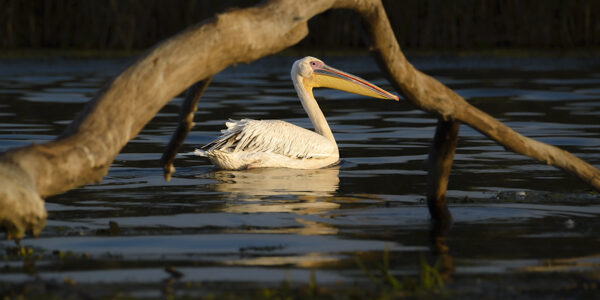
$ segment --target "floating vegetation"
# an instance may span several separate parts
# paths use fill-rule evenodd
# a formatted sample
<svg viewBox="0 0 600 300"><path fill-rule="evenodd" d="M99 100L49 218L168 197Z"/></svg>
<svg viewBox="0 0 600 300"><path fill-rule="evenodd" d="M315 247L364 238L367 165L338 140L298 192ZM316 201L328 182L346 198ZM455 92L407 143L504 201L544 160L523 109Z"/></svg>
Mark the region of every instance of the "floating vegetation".
<svg viewBox="0 0 600 300"><path fill-rule="evenodd" d="M427 261L424 255L420 256L418 277L414 278L410 276L396 277L391 272L389 260L389 250L386 249L383 253L383 257L382 264L377 266L376 270L370 270L363 264L361 260L357 258L356 261L361 270L366 274L373 284L379 286L384 293L389 296L402 296L420 294L427 294L431 293L440 294L444 291L444 282L440 271L442 266L441 259L438 258L434 265L430 265Z"/></svg>
<svg viewBox="0 0 600 300"><path fill-rule="evenodd" d="M114 221L109 221L109 225L108 229L100 229L96 230L96 235L100 235L117 236L121 234L121 229L118 223Z"/></svg>

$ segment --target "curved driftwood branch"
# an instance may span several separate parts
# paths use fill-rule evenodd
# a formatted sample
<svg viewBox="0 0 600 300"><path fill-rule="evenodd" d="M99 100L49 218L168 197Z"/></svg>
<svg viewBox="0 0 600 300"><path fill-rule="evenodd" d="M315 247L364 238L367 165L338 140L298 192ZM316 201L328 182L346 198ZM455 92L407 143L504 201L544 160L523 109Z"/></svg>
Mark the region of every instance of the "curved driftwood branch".
<svg viewBox="0 0 600 300"><path fill-rule="evenodd" d="M43 228L46 216L42 198L89 183L99 182L122 147L140 131L168 101L194 83L205 79L236 63L252 61L270 54L276 53L298 42L308 33L307 24L308 19L332 6L333 1L307 1L282 0L268 2L254 7L230 11L189 29L163 42L147 52L118 76L91 101L57 140L39 145L33 145L8 151L0 157L0 225L11 230L9 237L20 238L28 228L37 233Z"/></svg>
<svg viewBox="0 0 600 300"><path fill-rule="evenodd" d="M564 151L523 137L489 116L466 103L462 98L434 79L418 71L405 59L394 36L380 0L317 0L313 1L273 0L254 7L229 11L185 31L163 42L147 52L118 76L92 100L58 139L48 143L10 150L0 157L0 221L4 227L12 228L11 237L20 237L27 228L37 233L43 227L46 216L42 198L88 183L99 182L118 153L167 102L194 83L205 79L236 63L249 62L284 49L299 42L308 33L307 20L329 8L349 8L359 13L368 27L375 51L392 81L407 99L424 110L435 114L447 121L458 120L473 127L511 150L530 156L570 172L600 191L600 172L588 164Z"/></svg>
<svg viewBox="0 0 600 300"><path fill-rule="evenodd" d="M372 39L372 48L379 59L381 67L387 72L391 82L402 92L403 96L421 109L439 116L444 120L449 121L456 120L468 125L482 133L506 148L513 151L533 158L566 171L584 181L595 189L600 191L600 171L584 161L567 152L556 147L539 142L523 136L487 114L467 103L463 98L435 79L415 69L405 58L396 40L385 11L380 1L372 0L349 0L337 2L336 7L351 9L359 13L369 31L369 35Z"/></svg>

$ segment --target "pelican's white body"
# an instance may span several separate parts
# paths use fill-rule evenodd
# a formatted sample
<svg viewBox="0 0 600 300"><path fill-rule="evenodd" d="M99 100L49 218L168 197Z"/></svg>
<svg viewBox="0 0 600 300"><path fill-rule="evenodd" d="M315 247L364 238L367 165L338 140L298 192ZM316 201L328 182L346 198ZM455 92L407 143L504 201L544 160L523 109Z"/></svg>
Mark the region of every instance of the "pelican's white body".
<svg viewBox="0 0 600 300"><path fill-rule="evenodd" d="M337 163L339 159L338 147L328 124L312 93L312 87L330 87L359 94L378 98L399 100L397 96L391 94L357 77L332 68L326 65L321 61L311 56L294 62L291 72L292 81L303 107L315 128L315 132L300 127L280 120L255 120L245 119L238 121L232 120L226 123L227 129L222 130L222 136L205 146L206 151L196 149L195 155L208 157L214 165L222 169L235 170L253 168L278 167L298 169L316 169L326 167Z"/></svg>
<svg viewBox="0 0 600 300"><path fill-rule="evenodd" d="M335 164L339 159L338 149L336 144L323 136L301 127L279 120L256 120L245 119L238 121L232 120L226 123L227 129L222 131L223 135L218 139L209 144L210 148L205 151L196 149L195 154L208 157L215 166L222 169L234 170L251 168L272 167L281 167L299 169L317 169Z"/></svg>

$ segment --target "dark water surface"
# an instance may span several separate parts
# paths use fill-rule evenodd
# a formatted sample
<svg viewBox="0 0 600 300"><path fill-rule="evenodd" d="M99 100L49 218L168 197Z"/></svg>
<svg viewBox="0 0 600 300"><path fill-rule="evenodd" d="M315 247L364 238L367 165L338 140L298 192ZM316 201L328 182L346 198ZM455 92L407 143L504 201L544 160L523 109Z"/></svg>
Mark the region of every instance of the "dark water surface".
<svg viewBox="0 0 600 300"><path fill-rule="evenodd" d="M341 165L321 170L262 169L243 171L217 171L205 160L184 154L216 137L228 118L282 119L310 129L310 122L298 101L288 75L294 57L277 57L231 68L217 76L199 103L195 126L175 163L177 170L170 182L164 182L158 160L177 124L179 97L167 105L121 152L101 184L85 186L47 199L48 223L40 238L22 240L23 245L32 247L37 258L33 261L7 254L0 262L0 283L19 283L40 280L63 282L66 278L81 284L91 283L150 284L130 291L132 295L161 295L161 285L170 275L163 269L169 265L184 275L177 281L274 284L287 280L293 283L308 283L313 269L318 284L372 284L357 261L373 269L382 262L383 253L389 251L391 273L399 278L418 276L421 256L435 262L430 253L430 221L424 199L426 183L425 161L435 126L435 119L401 99L397 102L369 99L333 90L320 90L315 93L340 146ZM447 236L446 276L449 292L478 294L491 290L508 290L530 279L538 289L550 293L556 289L598 291L600 280L600 196L578 180L561 171L505 150L469 127L461 126L459 143L450 181L448 194L455 223ZM595 60L557 59L416 58L416 66L451 87L470 102L525 135L567 150L600 168L600 64ZM0 150L51 140L63 130L87 101L113 76L126 66L127 59L78 60L74 59L28 60L0 60ZM358 75L390 90L370 56L346 58L323 58L329 65ZM0 248L9 253L13 242L1 242ZM117 222L119 229L109 230L109 222Z"/></svg>

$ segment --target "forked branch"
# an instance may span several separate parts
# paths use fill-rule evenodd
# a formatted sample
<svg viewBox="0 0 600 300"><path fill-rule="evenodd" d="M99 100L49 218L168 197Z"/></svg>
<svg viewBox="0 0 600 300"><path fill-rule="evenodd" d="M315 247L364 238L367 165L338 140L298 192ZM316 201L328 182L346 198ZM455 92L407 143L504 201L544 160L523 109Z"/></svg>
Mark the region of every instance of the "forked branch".
<svg viewBox="0 0 600 300"><path fill-rule="evenodd" d="M392 83L402 92L403 96L421 109L434 114L447 121L459 121L472 127L508 149L533 158L561 169L579 178L600 192L600 171L584 161L565 151L553 146L539 142L523 136L489 115L467 103L462 97L435 79L417 70L407 61L396 40L383 6L379 0L338 0L335 7L352 9L361 15L372 39L372 48L379 59L380 65L387 73Z"/></svg>

